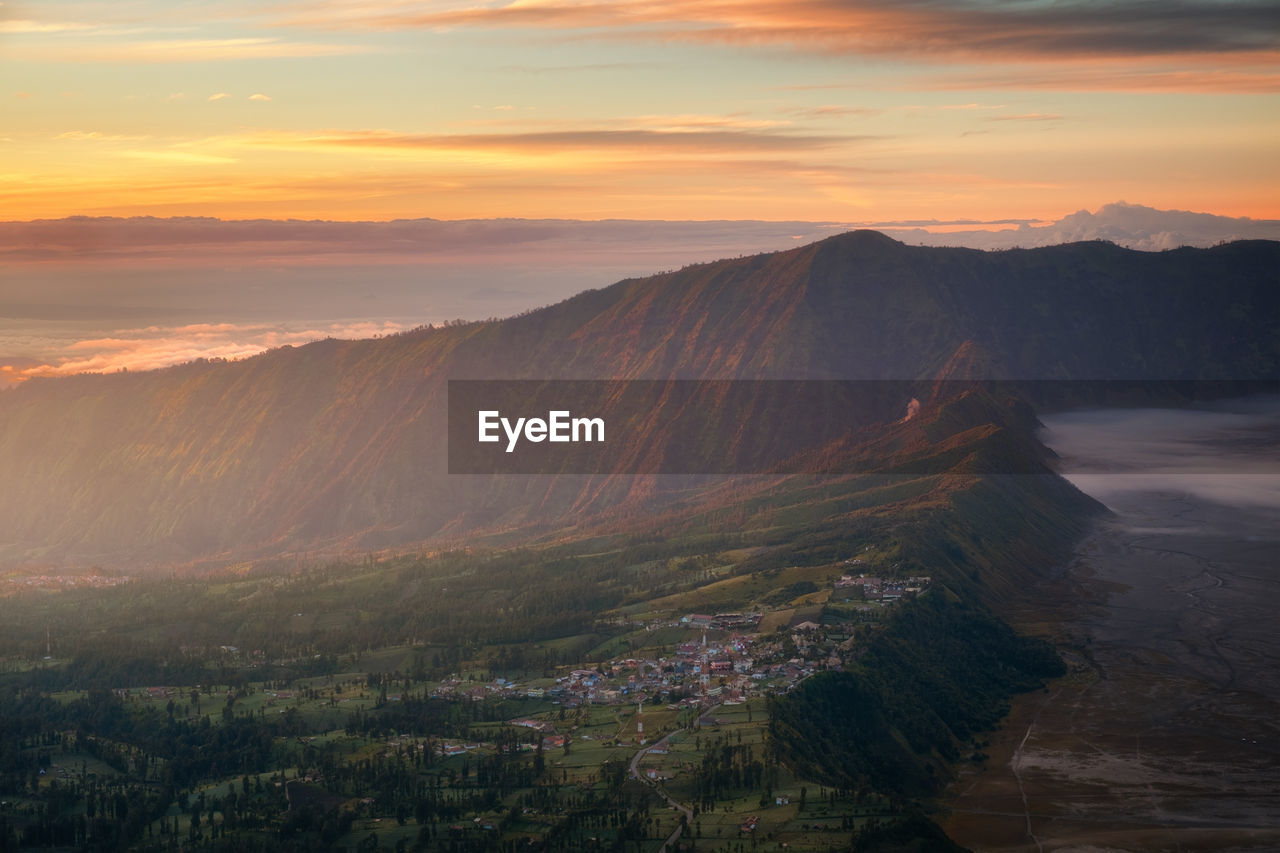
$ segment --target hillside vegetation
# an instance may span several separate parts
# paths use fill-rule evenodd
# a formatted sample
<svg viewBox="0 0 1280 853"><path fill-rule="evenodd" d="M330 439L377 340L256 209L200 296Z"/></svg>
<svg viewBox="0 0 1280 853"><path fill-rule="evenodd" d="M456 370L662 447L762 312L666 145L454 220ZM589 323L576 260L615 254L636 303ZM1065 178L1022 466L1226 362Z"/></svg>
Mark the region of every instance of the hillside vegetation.
<svg viewBox="0 0 1280 853"><path fill-rule="evenodd" d="M1275 379L1280 373L1280 243L1252 242L1147 255L1096 242L1002 253L907 247L874 232L853 232L789 251L704 264L648 278L627 280L509 320L458 325L366 341L322 341L233 363L196 363L154 372L30 381L0 397L0 558L10 564L143 567L226 562L295 552L368 550L482 532L560 525L568 518L628 507L640 515L668 502L674 485L633 478L463 478L446 476L445 407L447 380L463 378L928 378L954 371L958 358L973 377L1094 380Z"/></svg>

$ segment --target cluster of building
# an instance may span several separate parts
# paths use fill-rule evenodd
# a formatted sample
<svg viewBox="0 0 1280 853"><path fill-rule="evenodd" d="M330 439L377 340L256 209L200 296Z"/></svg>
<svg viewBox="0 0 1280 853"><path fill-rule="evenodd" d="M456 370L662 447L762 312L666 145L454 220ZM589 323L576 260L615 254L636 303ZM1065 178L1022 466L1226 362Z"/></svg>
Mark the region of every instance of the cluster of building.
<svg viewBox="0 0 1280 853"><path fill-rule="evenodd" d="M863 598L868 601L892 601L911 596L917 595L929 586L932 579L928 576L915 576L904 578L886 578L873 576L844 574L834 585L835 589L842 590L860 591Z"/></svg>
<svg viewBox="0 0 1280 853"><path fill-rule="evenodd" d="M680 624L687 627L718 630L753 630L760 620L762 615L755 613L741 613L732 612L712 615L693 613L688 614L679 620Z"/></svg>
<svg viewBox="0 0 1280 853"><path fill-rule="evenodd" d="M613 660L593 670L577 670L557 680L556 685L546 691L547 695L571 707L583 703L631 703L649 700L697 705L702 698L740 699L749 688L751 675L756 671L749 638L735 633L727 639L709 642L704 632L702 640L679 644L672 656L653 659L630 658Z"/></svg>
<svg viewBox="0 0 1280 853"><path fill-rule="evenodd" d="M85 588L95 589L113 587L129 582L131 578L127 576L114 576L99 574L83 574L79 575L32 575L22 576L16 575L0 578L0 595L7 593L11 594L21 591L64 591Z"/></svg>
<svg viewBox="0 0 1280 853"><path fill-rule="evenodd" d="M544 698L565 709L590 704L631 704L659 702L673 706L702 704L708 701L732 704L766 691L784 692L817 669L840 669L853 650L855 622L876 621L874 612L828 625L821 624L816 608L809 608L807 619L799 609L791 622L775 631L758 632L762 613L690 613L672 621L649 625L650 629L678 627L699 631L663 656L622 658L570 671L554 679L523 684L500 677L488 682L464 681L456 676L440 682L431 695L442 698L478 701L496 698ZM833 586L882 607L925 591L932 580L927 576L895 578L845 573ZM538 730L546 739L557 736L549 723L523 718L512 723Z"/></svg>
<svg viewBox="0 0 1280 853"><path fill-rule="evenodd" d="M840 669L853 646L852 625L842 623L824 626L813 618L798 618L780 632L755 633L762 615L754 613L691 613L665 624L701 631L701 637L677 643L670 656L616 659L588 668L574 669L551 682L525 686L500 678L488 683L463 682L456 678L443 681L432 694L440 697L476 700L519 697L546 698L563 707L572 708L587 704L634 704L642 702L661 702L672 705L697 705L709 700L731 704L767 690L782 692L817 669ZM836 589L858 590L858 597L884 605L921 593L931 583L928 576L897 578L845 574L835 584ZM530 727L545 726L529 719Z"/></svg>
<svg viewBox="0 0 1280 853"><path fill-rule="evenodd" d="M433 698L466 699L474 701L482 701L489 698L519 698L527 695L538 699L542 694L538 691L537 696L532 688L525 688L512 681L501 678L497 678L490 682L481 683L465 682L456 677L443 680L431 693Z"/></svg>

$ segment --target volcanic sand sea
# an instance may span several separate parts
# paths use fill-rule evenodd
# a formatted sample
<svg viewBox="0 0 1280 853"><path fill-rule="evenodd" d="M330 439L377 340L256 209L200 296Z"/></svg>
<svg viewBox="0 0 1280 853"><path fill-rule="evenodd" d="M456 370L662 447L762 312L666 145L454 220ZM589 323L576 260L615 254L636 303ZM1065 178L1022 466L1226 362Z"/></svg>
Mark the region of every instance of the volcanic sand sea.
<svg viewBox="0 0 1280 853"><path fill-rule="evenodd" d="M1112 511L1081 541L1071 561L1010 616L1020 628L1058 640L1071 671L1044 691L1019 697L1001 730L991 735L984 769L963 772L949 791L942 825L956 841L977 851L1280 850L1280 507L1280 400L1240 401L1205 412L1133 410L1075 413L1046 418L1045 441L1061 454L1063 475Z"/></svg>

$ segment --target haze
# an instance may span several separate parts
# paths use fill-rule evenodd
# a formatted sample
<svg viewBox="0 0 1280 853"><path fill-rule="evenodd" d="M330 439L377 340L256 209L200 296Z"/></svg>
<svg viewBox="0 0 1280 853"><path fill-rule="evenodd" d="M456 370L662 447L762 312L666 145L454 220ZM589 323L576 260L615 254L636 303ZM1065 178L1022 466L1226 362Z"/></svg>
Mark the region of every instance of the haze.
<svg viewBox="0 0 1280 853"><path fill-rule="evenodd" d="M1160 249L1249 238L1280 238L1280 222L1158 210L1131 204L1109 204L1094 213L1080 211L1052 223L709 222L518 220L353 222L225 221L203 218L85 218L0 224L0 388L34 376L156 368L200 358L242 358L269 348L328 337L357 338L392 333L429 323L504 317L556 302L583 290L692 263L793 247L854 227L874 226L907 243L961 245L990 249L1102 238L1139 249Z"/></svg>
<svg viewBox="0 0 1280 853"><path fill-rule="evenodd" d="M1073 412L1044 417L1043 440L1059 454L1066 477L1080 489L1108 505L1133 493L1184 493L1218 504L1266 512L1273 522L1280 517L1280 397L1259 397L1227 402L1200 410L1124 409Z"/></svg>
<svg viewBox="0 0 1280 853"><path fill-rule="evenodd" d="M1148 250L1278 234L1280 11L1252 0L1178 2L919 2L665 3L637 0L324 4L219 2L106 4L18 1L0 9L0 386L38 375L155 367L199 357L238 358L270 347L328 336L361 337L450 320L504 316L557 301L579 290L698 261L779 249L853 227L877 228L907 242L1003 248L1099 237Z"/></svg>

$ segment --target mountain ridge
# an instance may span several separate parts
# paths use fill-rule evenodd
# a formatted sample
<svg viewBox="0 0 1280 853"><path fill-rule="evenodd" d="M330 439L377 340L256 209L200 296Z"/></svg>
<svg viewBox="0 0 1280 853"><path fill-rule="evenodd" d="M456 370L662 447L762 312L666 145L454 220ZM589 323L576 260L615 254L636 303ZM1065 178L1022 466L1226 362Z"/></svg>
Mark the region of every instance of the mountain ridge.
<svg viewBox="0 0 1280 853"><path fill-rule="evenodd" d="M908 247L876 232L858 231L782 252L711 262L583 293L549 307L500 321L456 325L364 341L327 340L226 363L195 363L153 372L43 379L0 394L0 481L16 485L0 497L0 556L7 562L164 565L214 557L226 560L323 547L377 548L512 524L544 523L634 500L655 499L660 490L640 479L524 481L447 477L443 444L447 378L927 379L956 369L997 374L966 378L1099 379L1273 379L1279 374L1280 243L1257 242L1148 255L1097 243L1004 252Z"/></svg>

